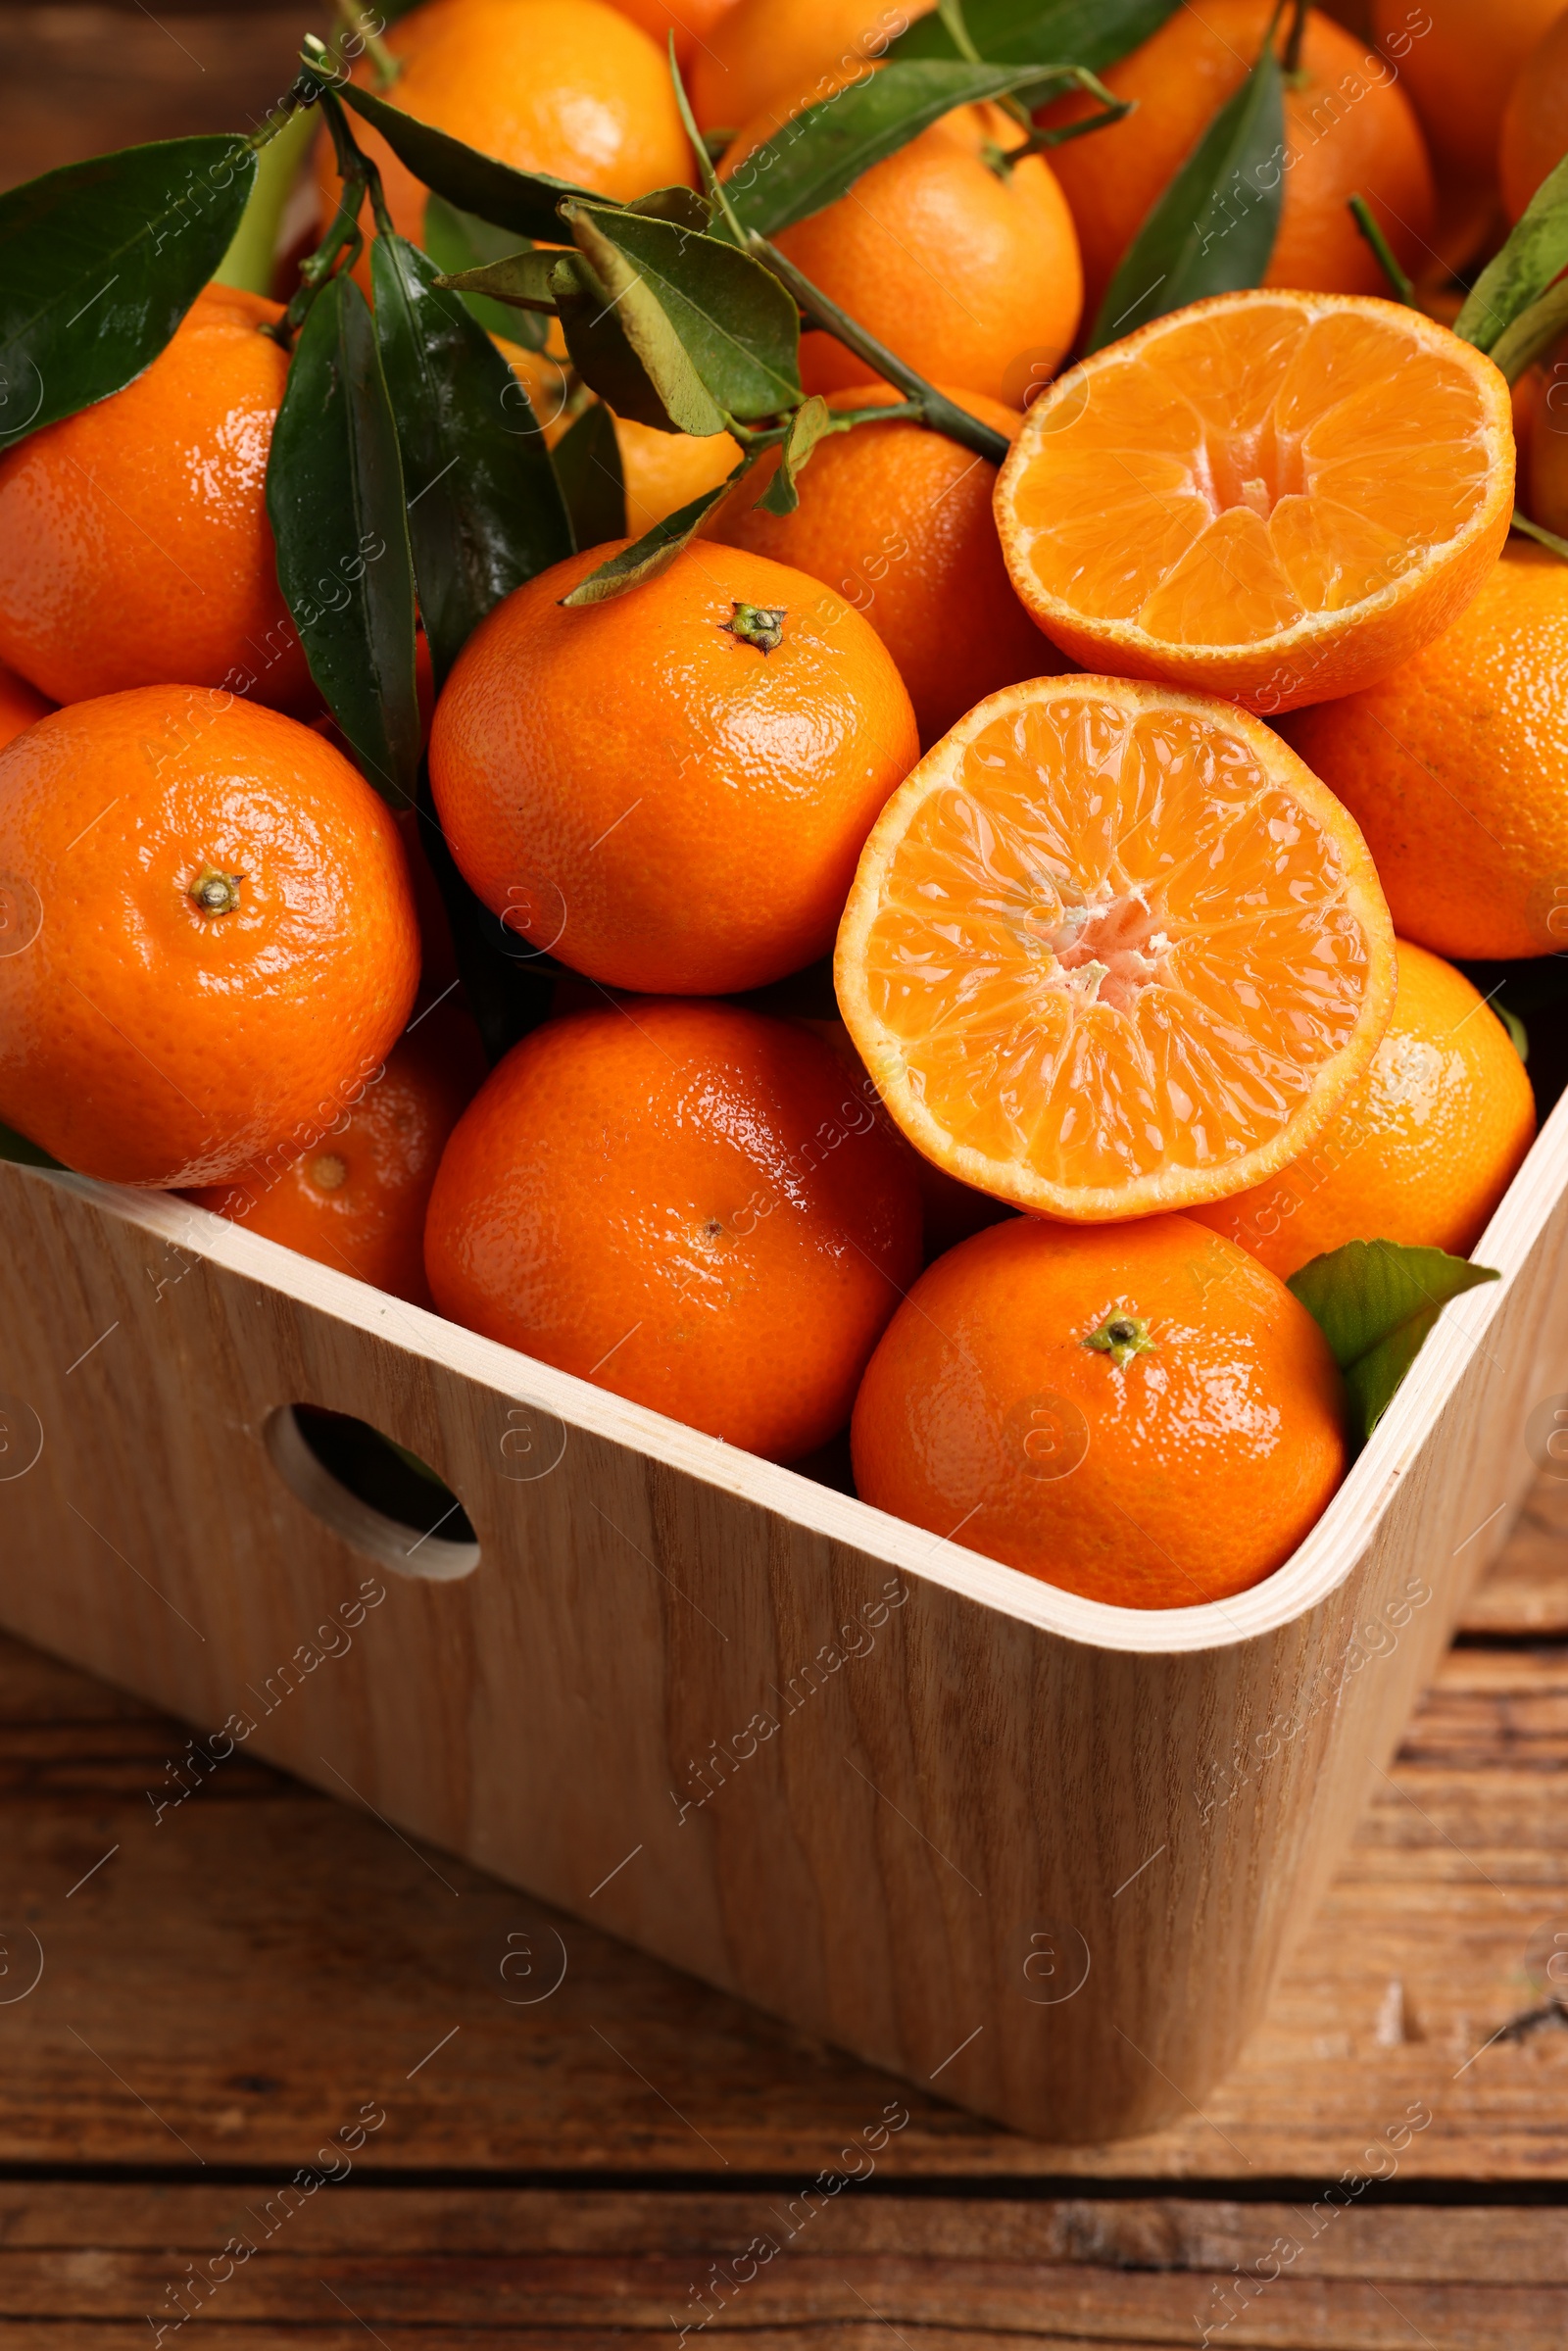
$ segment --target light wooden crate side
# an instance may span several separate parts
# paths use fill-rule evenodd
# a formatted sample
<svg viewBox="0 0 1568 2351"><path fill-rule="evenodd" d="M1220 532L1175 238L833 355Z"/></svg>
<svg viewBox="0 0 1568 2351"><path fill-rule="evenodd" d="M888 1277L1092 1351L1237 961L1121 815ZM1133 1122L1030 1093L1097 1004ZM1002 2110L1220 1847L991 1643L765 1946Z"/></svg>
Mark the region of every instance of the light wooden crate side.
<svg viewBox="0 0 1568 2351"><path fill-rule="evenodd" d="M1565 1210L1547 1215L1479 1347L1452 1378L1432 1354L1433 1417L1391 1450L1386 1504L1349 1575L1311 1609L1253 1637L1160 1655L1077 1641L976 1597L942 1547L724 1450L686 1449L694 1471L613 1436L614 1411L595 1396L593 1428L535 1413L523 1461L508 1451L532 1368L517 1357L513 1388L426 1352L427 1321L341 1282L324 1307L264 1278L276 1253L240 1236L263 1278L201 1249L205 1219L192 1219L184 1250L84 1188L1 1169L0 1386L33 1403L46 1437L39 1463L0 1486L0 1614L10 1626L216 1731L234 1713L257 1722L248 1746L821 2035L1042 2136L1089 2140L1152 2127L1199 2098L1238 2050L1424 1680L1461 1595L1453 1528L1507 1500L1530 1466L1517 1433L1527 1405L1564 1370L1553 1333ZM269 1416L297 1400L356 1413L429 1457L465 1500L483 1561L459 1582L379 1573L298 1502L268 1457ZM301 1674L298 1653L366 1577L384 1592L342 1654ZM1403 1614L1392 1652L1343 1679L1354 1628L1384 1622L1416 1575L1433 1596Z"/></svg>

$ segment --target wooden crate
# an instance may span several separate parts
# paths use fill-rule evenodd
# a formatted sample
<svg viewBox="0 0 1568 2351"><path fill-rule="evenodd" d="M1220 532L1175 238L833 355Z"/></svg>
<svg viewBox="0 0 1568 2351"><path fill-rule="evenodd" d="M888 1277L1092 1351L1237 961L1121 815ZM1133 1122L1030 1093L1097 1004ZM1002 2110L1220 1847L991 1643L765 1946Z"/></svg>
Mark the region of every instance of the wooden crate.
<svg viewBox="0 0 1568 2351"><path fill-rule="evenodd" d="M174 1199L0 1165L0 1622L183 1716L196 1739L168 1794L258 1754L819 2035L976 2110L1056 2142L1112 2139L1184 2115L1234 2059L1337 1862L1482 1565L1497 1550L1550 1431L1553 1390L1568 1383L1568 1101L1551 1117L1477 1253L1505 1277L1450 1304L1368 1449L1307 1543L1271 1580L1236 1600L1160 1613L1121 1611L1058 1592L366 1288ZM357 1503L318 1466L289 1415L301 1401L358 1415L430 1460L463 1501L478 1545L414 1536Z"/></svg>

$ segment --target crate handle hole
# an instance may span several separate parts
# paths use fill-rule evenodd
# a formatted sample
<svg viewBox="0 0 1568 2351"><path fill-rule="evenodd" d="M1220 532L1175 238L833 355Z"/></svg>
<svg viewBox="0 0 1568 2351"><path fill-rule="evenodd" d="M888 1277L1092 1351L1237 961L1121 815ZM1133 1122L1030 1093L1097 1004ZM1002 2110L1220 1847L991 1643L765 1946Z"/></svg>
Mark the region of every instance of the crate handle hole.
<svg viewBox="0 0 1568 2351"><path fill-rule="evenodd" d="M350 1415L300 1402L275 1409L266 1424L265 1442L271 1464L298 1500L341 1540L399 1575L429 1581L451 1581L470 1574L479 1564L480 1550L473 1528L456 1495L419 1457L392 1442L370 1424Z"/></svg>

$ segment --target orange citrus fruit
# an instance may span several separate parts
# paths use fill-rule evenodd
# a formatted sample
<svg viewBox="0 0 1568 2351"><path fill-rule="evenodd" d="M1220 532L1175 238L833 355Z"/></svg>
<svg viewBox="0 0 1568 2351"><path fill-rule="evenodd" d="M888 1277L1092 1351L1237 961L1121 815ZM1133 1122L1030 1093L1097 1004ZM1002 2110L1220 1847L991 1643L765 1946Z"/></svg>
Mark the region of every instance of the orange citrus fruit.
<svg viewBox="0 0 1568 2351"><path fill-rule="evenodd" d="M1318 1325L1274 1274L1179 1214L1114 1227L1069 1231L1023 1217L989 1229L951 1251L924 1274L877 1346L856 1402L851 1435L857 1492L870 1504L1082 1596L1126 1608L1177 1608L1219 1600L1252 1587L1289 1557L1332 1497L1346 1467L1341 1380ZM1225 1254L1228 1279L1215 1280L1212 1252Z"/></svg>
<svg viewBox="0 0 1568 2351"><path fill-rule="evenodd" d="M320 706L279 589L264 493L268 455L289 365L284 352L261 328L282 316L279 306L234 288L214 285L201 294L162 354L125 389L31 435L0 458L0 659L55 701L69 702L169 681L226 689L298 713Z"/></svg>
<svg viewBox="0 0 1568 2351"><path fill-rule="evenodd" d="M1388 1021L1395 984L1393 933L1367 850L1345 810L1268 728L1231 705L1101 676L1045 679L992 696L934 748L889 803L865 846L839 936L834 975L843 1017L886 1104L915 1147L955 1176L1018 1206L1061 1218L1103 1222L1242 1192L1293 1159L1317 1135L1368 1063Z"/></svg>
<svg viewBox="0 0 1568 2351"><path fill-rule="evenodd" d="M704 130L734 129L767 108L781 108L784 115L830 94L846 75L864 72L907 24L936 4L934 0L915 0L908 7L895 7L886 0L793 0L783 9L773 0L736 0L704 38L693 59L690 87L694 113Z"/></svg>
<svg viewBox="0 0 1568 2351"><path fill-rule="evenodd" d="M1499 130L1510 90L1530 52L1561 11L1564 0L1426 0L1415 10L1407 0L1373 0L1371 18L1378 46L1398 69L1441 169L1478 179L1490 179L1495 171Z"/></svg>
<svg viewBox="0 0 1568 2351"><path fill-rule="evenodd" d="M1268 714L1352 691L1387 673L1445 629L1482 585L1507 533L1513 494L1513 438L1508 387L1491 361L1414 309L1367 298L1259 291L1220 296L1177 312L1096 354L1047 389L1030 412L996 485L999 527L1014 585L1042 627L1079 662L1221 693Z"/></svg>
<svg viewBox="0 0 1568 2351"><path fill-rule="evenodd" d="M1463 973L1419 946L1397 943L1398 986L1393 1017L1367 1071L1306 1153L1254 1190L1192 1211L1199 1220L1243 1248L1282 1278L1348 1241L1379 1239L1469 1256L1529 1149L1537 1129L1532 1086L1506 1030Z"/></svg>
<svg viewBox="0 0 1568 2351"><path fill-rule="evenodd" d="M1497 168L1502 196L1510 220L1517 220L1542 183L1568 152L1568 10L1556 15L1518 72L1502 117L1497 154Z"/></svg>
<svg viewBox="0 0 1568 2351"><path fill-rule="evenodd" d="M1284 186L1279 226L1263 284L1360 294L1384 294L1388 282L1347 206L1351 193L1364 194L1401 264L1413 273L1424 260L1435 215L1434 179L1420 129L1389 61L1314 10L1308 12L1298 78L1288 81L1284 93L1286 156L1263 168L1268 186ZM1239 89L1259 55L1274 11L1269 0L1201 0L1201 6L1179 8L1149 40L1102 76L1118 97L1137 102L1134 115L1054 150L1052 161L1076 223L1083 258L1087 317L1095 318L1115 271L1146 219L1220 109ZM1042 119L1060 125L1098 110L1098 102L1076 95L1050 108ZM1233 188L1207 223L1211 237L1226 235L1246 199ZM1276 26L1275 45L1283 52L1290 30L1289 11Z"/></svg>
<svg viewBox="0 0 1568 2351"><path fill-rule="evenodd" d="M0 957L0 1118L78 1171L129 1185L182 1187L221 1181L257 1160L280 1165L336 1123L352 1091L376 1069L408 1018L418 976L419 941L406 864L392 815L352 765L311 729L268 710L199 690L160 686L74 704L39 721L0 753L0 874L13 947Z"/></svg>
<svg viewBox="0 0 1568 2351"><path fill-rule="evenodd" d="M923 747L930 744L987 693L1029 677L1061 670L1065 661L1019 603L1004 563L992 510L996 468L950 439L915 422L858 425L819 442L799 481L800 507L789 516L772 516L755 501L776 469L776 459L728 501L709 529L711 536L808 571L842 593L868 620L889 650L911 696ZM1020 421L1017 414L980 394L954 389L949 397L1011 439ZM830 395L828 406L838 412L883 405L901 397L884 384L865 384Z"/></svg>
<svg viewBox="0 0 1568 2351"><path fill-rule="evenodd" d="M196 1202L296 1251L420 1306L433 1305L422 1258L425 1216L441 1156L451 1132L486 1074L477 1033L466 1015L444 1004L422 1017L392 1050L381 1072L367 1081L338 1123L281 1168L247 1170L228 1184L190 1193Z"/></svg>
<svg viewBox="0 0 1568 2351"><path fill-rule="evenodd" d="M694 57L709 45L713 31L735 0L613 0L613 5L656 41L662 56L672 31L674 35L676 56L683 72L689 72Z"/></svg>
<svg viewBox="0 0 1568 2351"><path fill-rule="evenodd" d="M1516 434L1520 490L1519 504L1531 519L1560 536L1568 536L1568 356L1551 355L1545 364L1530 367L1514 386Z"/></svg>
<svg viewBox="0 0 1568 2351"><path fill-rule="evenodd" d="M19 675L0 664L0 749L24 728L50 711L56 706Z"/></svg>
<svg viewBox="0 0 1568 2351"><path fill-rule="evenodd" d="M459 1124L442 1162L428 1213L425 1260L438 1306L453 1319L729 1443L782 1461L808 1453L845 1425L867 1356L920 1263L920 1205L913 1172L826 1046L798 1026L723 1005L657 1001L548 1021L507 1055Z"/></svg>
<svg viewBox="0 0 1568 2351"><path fill-rule="evenodd" d="M1082 304L1081 272L1072 219L1052 169L1038 155L1002 170L987 155L1016 147L1023 133L995 107L972 107L952 113L862 175L846 197L777 234L774 243L820 291L926 379L960 385L1016 409L1055 371L1077 329ZM864 382L867 366L835 338L813 329L801 342L801 376L808 391L825 392ZM723 157L722 174L744 186L751 154L790 118L776 109L753 119Z"/></svg>
<svg viewBox="0 0 1568 2351"><path fill-rule="evenodd" d="M1446 956L1504 959L1564 953L1568 939L1568 565L1544 550L1513 543L1475 601L1444 635L1375 687L1292 717L1288 733L1304 759L1353 814L1365 834L1398 931Z"/></svg>
<svg viewBox="0 0 1568 2351"><path fill-rule="evenodd" d="M455 858L473 891L520 937L601 983L653 993L725 994L764 985L827 953L861 846L879 809L919 754L912 710L893 661L867 622L822 582L755 555L699 542L657 578L612 601L567 610L559 601L618 547L616 542L561 563L512 594L468 640L438 704L429 756L434 796Z"/></svg>
<svg viewBox="0 0 1568 2351"><path fill-rule="evenodd" d="M671 184L692 184L695 169L676 104L663 46L605 0L438 0L400 19L385 39L404 67L391 88L379 91L368 61L360 60L353 76L405 112L515 169L543 172L623 201ZM355 140L378 166L394 227L418 244L423 241L425 187L368 124L354 119ZM328 141L318 144L317 174L323 222L336 212L342 190Z"/></svg>

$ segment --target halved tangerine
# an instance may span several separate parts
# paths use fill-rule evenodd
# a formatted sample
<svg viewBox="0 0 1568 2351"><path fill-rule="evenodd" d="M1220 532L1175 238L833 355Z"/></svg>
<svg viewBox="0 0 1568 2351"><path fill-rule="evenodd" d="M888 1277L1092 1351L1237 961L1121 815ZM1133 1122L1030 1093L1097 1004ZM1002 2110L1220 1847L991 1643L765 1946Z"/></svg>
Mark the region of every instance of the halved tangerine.
<svg viewBox="0 0 1568 2351"><path fill-rule="evenodd" d="M1240 1192L1287 1163L1316 1136L1377 1049L1396 987L1393 928L1370 857L1353 819L1276 734L1233 704L1109 677L1042 678L990 696L936 745L888 802L863 850L838 937L835 977L842 1015L891 1113L917 1150L960 1180L1023 1208L1068 1220L1104 1221L1186 1207Z"/></svg>
<svg viewBox="0 0 1568 2351"><path fill-rule="evenodd" d="M995 486L999 532L1016 592L1052 640L1083 664L1220 693L1268 714L1354 691L1382 676L1444 631L1480 588L1507 535L1513 497L1514 455L1508 384L1490 360L1416 310L1373 298L1264 290L1214 297L1161 318L1069 369L1036 401Z"/></svg>

